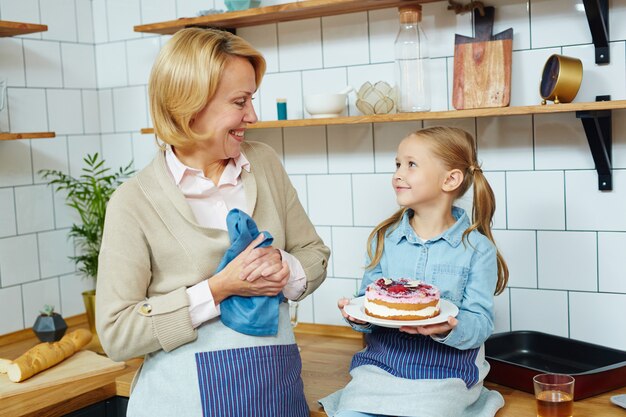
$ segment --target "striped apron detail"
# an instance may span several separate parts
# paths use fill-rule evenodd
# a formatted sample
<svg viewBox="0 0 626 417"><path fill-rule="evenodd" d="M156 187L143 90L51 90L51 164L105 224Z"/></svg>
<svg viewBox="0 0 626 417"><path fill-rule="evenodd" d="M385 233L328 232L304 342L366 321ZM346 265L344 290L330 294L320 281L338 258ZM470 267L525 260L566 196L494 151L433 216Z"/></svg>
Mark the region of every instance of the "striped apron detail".
<svg viewBox="0 0 626 417"><path fill-rule="evenodd" d="M309 417L309 410L305 400L301 372L302 364L296 343L291 345L273 345L195 353L203 417Z"/></svg>
<svg viewBox="0 0 626 417"><path fill-rule="evenodd" d="M468 390L479 381L479 370L475 362L480 348L461 350L437 342L428 336L407 334L394 329L377 327L372 333L366 335L367 347L354 355L350 370L363 365L374 365L395 376L408 379L436 379L459 378L464 381Z"/></svg>

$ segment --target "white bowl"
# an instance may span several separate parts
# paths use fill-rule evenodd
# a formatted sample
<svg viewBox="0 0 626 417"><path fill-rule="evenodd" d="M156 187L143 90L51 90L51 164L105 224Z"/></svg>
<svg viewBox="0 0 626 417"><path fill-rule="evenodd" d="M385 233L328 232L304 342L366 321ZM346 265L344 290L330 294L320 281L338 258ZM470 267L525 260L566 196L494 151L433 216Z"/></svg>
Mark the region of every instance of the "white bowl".
<svg viewBox="0 0 626 417"><path fill-rule="evenodd" d="M306 95L304 98L304 104L306 111L310 114L312 118L324 118L337 117L344 111L346 104L347 94L316 94L312 95Z"/></svg>

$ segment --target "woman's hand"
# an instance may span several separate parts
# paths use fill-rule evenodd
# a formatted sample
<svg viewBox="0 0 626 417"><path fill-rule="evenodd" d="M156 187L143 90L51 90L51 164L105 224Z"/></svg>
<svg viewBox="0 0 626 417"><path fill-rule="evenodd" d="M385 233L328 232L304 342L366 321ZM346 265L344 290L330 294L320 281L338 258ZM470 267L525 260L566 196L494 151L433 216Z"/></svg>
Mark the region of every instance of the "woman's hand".
<svg viewBox="0 0 626 417"><path fill-rule="evenodd" d="M243 269L240 278L249 282L253 282L261 278L269 281L278 282L282 281L290 276L290 271L287 263L282 261L281 251L271 246L266 247L252 249L243 260Z"/></svg>
<svg viewBox="0 0 626 417"><path fill-rule="evenodd" d="M457 319L451 316L449 316L446 322L442 323L422 326L403 326L398 330L411 334L419 334L428 336L432 335L436 335L440 337L445 337L451 330L455 328L458 323Z"/></svg>
<svg viewBox="0 0 626 417"><path fill-rule="evenodd" d="M367 322L357 319L349 315L345 312L344 307L350 303L350 300L346 298L340 298L337 303L338 307L340 310L343 317L352 322L359 324L367 324Z"/></svg>
<svg viewBox="0 0 626 417"><path fill-rule="evenodd" d="M284 263L279 261L280 269L276 268L276 257L269 252L278 252L274 248L255 248L265 239L261 233L250 245L235 258L221 271L208 280L208 284L216 305L226 298L233 295L248 296L273 296L278 294L288 282L290 274L288 266ZM245 280L252 272L256 278L252 281ZM270 254L270 260L265 256ZM270 249L260 251L258 249Z"/></svg>

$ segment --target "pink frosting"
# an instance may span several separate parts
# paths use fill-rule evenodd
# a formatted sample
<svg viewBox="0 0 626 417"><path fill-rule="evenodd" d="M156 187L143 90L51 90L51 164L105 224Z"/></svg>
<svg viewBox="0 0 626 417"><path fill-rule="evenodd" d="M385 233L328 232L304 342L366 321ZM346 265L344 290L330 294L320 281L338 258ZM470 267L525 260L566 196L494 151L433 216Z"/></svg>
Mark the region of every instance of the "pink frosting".
<svg viewBox="0 0 626 417"><path fill-rule="evenodd" d="M440 292L438 288L420 281L405 279L407 278L391 279L389 283L385 284L385 278L381 278L367 286L366 292L366 298L372 300L380 300L393 303L405 303L410 304L423 303L427 303L440 299Z"/></svg>

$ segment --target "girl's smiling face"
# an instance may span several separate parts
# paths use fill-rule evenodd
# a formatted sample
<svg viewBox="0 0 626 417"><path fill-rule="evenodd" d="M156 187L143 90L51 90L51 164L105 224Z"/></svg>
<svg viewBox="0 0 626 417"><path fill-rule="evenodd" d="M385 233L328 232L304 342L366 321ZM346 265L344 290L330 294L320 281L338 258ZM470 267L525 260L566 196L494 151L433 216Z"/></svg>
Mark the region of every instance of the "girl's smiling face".
<svg viewBox="0 0 626 417"><path fill-rule="evenodd" d="M448 175L448 170L439 159L435 157L426 142L413 134L402 140L398 148L396 159L396 170L392 180L392 185L396 194L397 202L400 206L414 208L423 205L438 204L445 195L442 187Z"/></svg>
<svg viewBox="0 0 626 417"><path fill-rule="evenodd" d="M203 143L216 158L221 159L237 158L240 153L240 145L244 141L245 131L248 124L255 123L258 119L252 105L252 96L257 88L254 68L248 60L240 57L233 57L227 61L222 76L215 94L206 107L195 116L191 126L194 131L203 134L209 134L210 138L207 143Z"/></svg>

